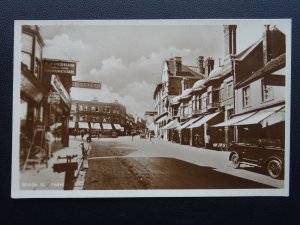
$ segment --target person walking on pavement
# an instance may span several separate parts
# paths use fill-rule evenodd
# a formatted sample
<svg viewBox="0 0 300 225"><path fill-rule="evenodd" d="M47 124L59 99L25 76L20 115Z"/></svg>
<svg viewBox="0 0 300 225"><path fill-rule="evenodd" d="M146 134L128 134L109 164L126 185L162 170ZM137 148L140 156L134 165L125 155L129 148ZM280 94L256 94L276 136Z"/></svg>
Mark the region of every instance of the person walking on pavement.
<svg viewBox="0 0 300 225"><path fill-rule="evenodd" d="M200 138L199 134L196 134L195 137L195 147L199 147L200 145Z"/></svg>
<svg viewBox="0 0 300 225"><path fill-rule="evenodd" d="M50 130L49 126L47 129L46 136L47 147L48 159L51 157L53 157L52 150L52 145L54 141L54 137Z"/></svg>
<svg viewBox="0 0 300 225"><path fill-rule="evenodd" d="M100 139L101 134L100 133L100 129L97 134L98 140Z"/></svg>
<svg viewBox="0 0 300 225"><path fill-rule="evenodd" d="M82 141L83 141L84 136L85 134L84 130L81 130L80 133Z"/></svg>
<svg viewBox="0 0 300 225"><path fill-rule="evenodd" d="M83 142L82 144L81 142L81 146L82 156L84 160L87 159L87 155L88 151L85 147Z"/></svg>
<svg viewBox="0 0 300 225"><path fill-rule="evenodd" d="M135 134L133 132L132 134L132 142L134 139Z"/></svg>
<svg viewBox="0 0 300 225"><path fill-rule="evenodd" d="M208 148L210 145L210 136L207 132L207 135L205 137L205 148Z"/></svg>
<svg viewBox="0 0 300 225"><path fill-rule="evenodd" d="M78 132L76 128L74 131L74 138L76 139Z"/></svg>

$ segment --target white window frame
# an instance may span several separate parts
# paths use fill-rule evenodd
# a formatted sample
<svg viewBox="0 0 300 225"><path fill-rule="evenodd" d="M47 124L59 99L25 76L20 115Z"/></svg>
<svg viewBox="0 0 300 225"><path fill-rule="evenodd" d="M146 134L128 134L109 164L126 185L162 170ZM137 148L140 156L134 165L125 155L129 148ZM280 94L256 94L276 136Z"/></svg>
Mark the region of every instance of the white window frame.
<svg viewBox="0 0 300 225"><path fill-rule="evenodd" d="M243 88L242 89L243 103L243 107L247 107L251 106L251 91L250 86L250 85Z"/></svg>

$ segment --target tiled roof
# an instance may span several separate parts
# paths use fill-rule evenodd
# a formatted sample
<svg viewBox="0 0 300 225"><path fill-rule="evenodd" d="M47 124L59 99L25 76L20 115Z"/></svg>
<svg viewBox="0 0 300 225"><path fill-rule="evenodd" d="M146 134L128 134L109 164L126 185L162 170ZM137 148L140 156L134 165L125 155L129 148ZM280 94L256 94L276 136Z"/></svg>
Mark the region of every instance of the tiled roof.
<svg viewBox="0 0 300 225"><path fill-rule="evenodd" d="M262 43L263 39L262 38L258 40L258 41L251 45L247 48L238 54L234 56L235 60L242 60L254 49L261 43Z"/></svg>
<svg viewBox="0 0 300 225"><path fill-rule="evenodd" d="M284 52L283 54L279 56L274 59L270 60L265 66L258 70L249 77L246 78L237 84L236 83L235 88L238 88L247 84L254 80L259 78L263 76L263 75L267 73L271 73L285 66L286 59L286 55Z"/></svg>
<svg viewBox="0 0 300 225"><path fill-rule="evenodd" d="M175 76L183 76L198 77L202 78L203 76L203 75L195 71L188 66L181 64L182 65L181 68L181 72L178 72L177 70L177 75ZM167 65L169 70L169 73L172 75L174 75L174 61L172 60L166 60Z"/></svg>

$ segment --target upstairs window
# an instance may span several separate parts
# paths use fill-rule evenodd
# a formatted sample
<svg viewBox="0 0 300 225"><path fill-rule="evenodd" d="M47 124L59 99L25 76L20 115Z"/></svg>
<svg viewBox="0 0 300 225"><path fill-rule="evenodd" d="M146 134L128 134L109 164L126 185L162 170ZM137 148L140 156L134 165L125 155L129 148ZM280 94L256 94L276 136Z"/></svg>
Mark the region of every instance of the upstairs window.
<svg viewBox="0 0 300 225"><path fill-rule="evenodd" d="M248 86L242 89L243 97L243 107L247 107L250 106L250 86Z"/></svg>
<svg viewBox="0 0 300 225"><path fill-rule="evenodd" d="M274 96L273 91L273 87L269 85L265 84L264 79L262 79L262 100L263 102L273 100Z"/></svg>
<svg viewBox="0 0 300 225"><path fill-rule="evenodd" d="M79 111L83 111L83 106L81 104L79 107Z"/></svg>
<svg viewBox="0 0 300 225"><path fill-rule="evenodd" d="M228 98L232 98L233 96L233 86L232 82L228 82L230 83L227 83L227 96Z"/></svg>
<svg viewBox="0 0 300 225"><path fill-rule="evenodd" d="M22 55L21 59L22 63L26 65L31 72L32 68L32 62L33 44L33 36L32 36L28 34L22 33L21 39L22 45L22 47L21 52L22 50Z"/></svg>

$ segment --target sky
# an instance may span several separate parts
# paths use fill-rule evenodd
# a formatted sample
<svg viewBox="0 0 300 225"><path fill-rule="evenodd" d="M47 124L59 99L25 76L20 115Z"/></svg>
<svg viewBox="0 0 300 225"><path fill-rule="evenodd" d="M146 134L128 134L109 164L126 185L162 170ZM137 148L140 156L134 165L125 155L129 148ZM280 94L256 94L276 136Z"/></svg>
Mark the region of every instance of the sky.
<svg viewBox="0 0 300 225"><path fill-rule="evenodd" d="M88 100L97 99L102 102L111 102L116 100L126 106L127 112L142 117L146 111L154 111L153 93L156 86L161 80L163 60L177 56L182 58L182 63L186 65L197 66L196 62L197 56L211 57L215 59L215 65L219 65L219 57L223 62L224 54L224 42L223 24L229 21L224 20L213 24L194 21L181 23L176 21L171 23L157 22L153 24L142 21L135 21L119 24L123 22L114 23L104 22L82 23L75 21L62 22L58 21L39 25L41 34L45 42L43 57L48 58L77 61L77 73L72 80L83 81L101 82L102 86L101 90L97 90L78 88L71 88L71 98L78 100ZM256 41L262 36L264 29L264 24L276 25L281 31L286 32L286 23L279 21L262 20L258 21L247 21L235 20L233 24L237 24L237 52L241 51Z"/></svg>

